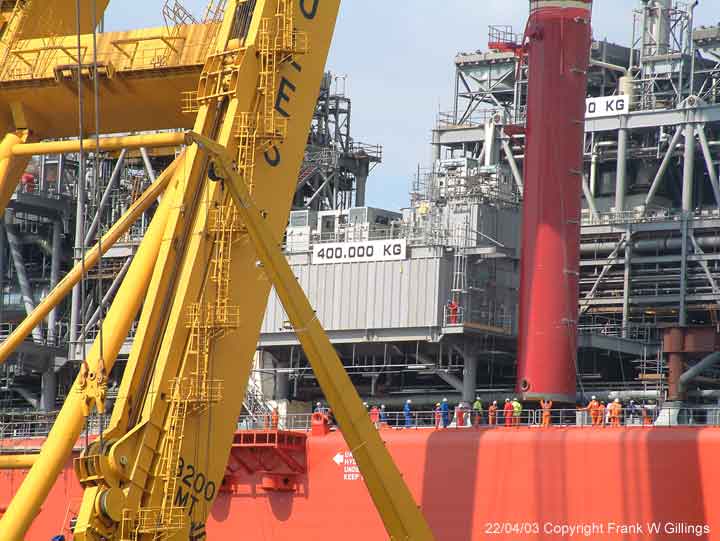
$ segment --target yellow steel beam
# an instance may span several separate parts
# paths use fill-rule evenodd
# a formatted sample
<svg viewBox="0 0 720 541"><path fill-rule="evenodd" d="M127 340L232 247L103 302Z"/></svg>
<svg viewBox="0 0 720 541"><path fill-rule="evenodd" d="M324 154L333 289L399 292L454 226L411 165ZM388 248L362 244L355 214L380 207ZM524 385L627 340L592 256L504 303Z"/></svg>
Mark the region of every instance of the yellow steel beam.
<svg viewBox="0 0 720 541"><path fill-rule="evenodd" d="M217 306L215 286L210 277L216 237L210 216L227 202L227 194L219 183L206 183L205 155L194 145L188 151L188 172L182 189L201 195L200 205L185 205L183 221L190 225L187 238L169 229L165 237L178 239L177 250L183 255L179 262L161 254L145 304L112 419L113 428L106 433L108 441L117 439L108 456L112 471L97 486L86 489L75 530L76 541L95 539L99 533L111 539L116 536L107 519L99 515L93 505L105 490L120 489L126 496L120 507L127 512L131 528L135 516L150 517L166 503L166 485L160 465L169 462L195 471L209 486L209 496L194 502L181 486L169 490L171 501L185 516L185 525L204 523L221 482L249 375L270 287L245 232L237 231L231 247L229 307L242 307L240 324L212 340L210 378L224 381L227 388L239 384L205 409L189 415L179 448L166 458L163 449L178 442L170 437L179 421L170 412L176 382L193 377L198 340L191 335L187 317L192 306ZM253 111L259 101L267 99L289 118L283 140L258 151L254 195L264 203L274 234L281 235L287 224L296 177L299 169L339 7L339 0L303 3L301 10L296 1L277 0L235 1L228 2L226 13L247 17L248 8L255 6L250 25L235 32L235 18L227 15L220 30L217 49L207 63L205 88L213 95L201 100L196 130L238 152L238 116ZM262 25L273 26L280 8L291 4L296 10L293 27L310 38L310 53L283 57L275 85L260 90L260 80L270 72L261 68L263 58L259 50ZM177 531L177 527L164 533L172 540L187 539L188 532ZM136 538L141 541L156 539L155 533L146 531Z"/></svg>
<svg viewBox="0 0 720 541"><path fill-rule="evenodd" d="M83 399L78 376L68 395L35 463L14 496L6 512L0 519L0 532L3 541L22 541L71 454L74 445L81 433L85 420L83 413ZM110 372L119 351L125 340L144 298L158 252L165 241L163 235L167 219L173 203L171 196L165 196L162 201L132 262L122 286L119 290L103 324L103 352L100 348L100 338L96 339L86 359L93 373L97 372L100 361L104 363L106 373Z"/></svg>
<svg viewBox="0 0 720 541"><path fill-rule="evenodd" d="M210 152L216 164L216 170L225 180L225 185L240 214L263 270L273 285L294 328L297 336L312 366L315 375L359 467L370 494L392 540L430 541L434 539L431 530L385 446L377 430L373 425L357 392L299 283L280 248L280 244L266 225L263 213L256 207L243 178L235 170L235 166L224 148L206 137L189 132L188 137Z"/></svg>
<svg viewBox="0 0 720 541"><path fill-rule="evenodd" d="M153 148L183 145L184 139L184 134L180 132L164 132L162 133L131 136L109 137L101 137L97 145L95 139L83 139L82 144L85 151L92 151L96 149L100 151L111 151L123 149ZM75 153L80 151L80 140L74 140L52 141L35 143L17 144L11 147L11 155L17 157L29 157L39 155Z"/></svg>
<svg viewBox="0 0 720 541"><path fill-rule="evenodd" d="M21 176L29 161L30 157L17 157L12 154L12 149L26 141L28 136L27 132L23 131L18 133L7 133L0 144L0 216L1 218L19 183Z"/></svg>
<svg viewBox="0 0 720 541"><path fill-rule="evenodd" d="M95 266L101 256L107 252L129 229L150 207L164 191L178 166L184 160L182 155L170 164L156 180L130 207L125 213L107 232L98 243L85 254L84 263L76 265L36 307L34 311L16 327L14 331L0 344L0 364L4 363L13 352L65 297L82 278L82 276Z"/></svg>
<svg viewBox="0 0 720 541"><path fill-rule="evenodd" d="M29 469L35 464L38 456L37 454L20 454L14 455L8 454L0 455L0 470Z"/></svg>
<svg viewBox="0 0 720 541"><path fill-rule="evenodd" d="M75 33L77 26L77 0L17 0L13 9L24 19L16 31L15 39L27 39L45 37L53 35L62 35ZM100 21L110 0L79 0L80 30L84 33L92 31L92 10L94 5L96 20Z"/></svg>
<svg viewBox="0 0 720 541"><path fill-rule="evenodd" d="M194 115L183 114L183 94L197 90L198 79L209 50L217 34L217 24L194 24L171 28L153 28L99 34L97 41L99 92L101 111L100 133L119 133L193 127ZM73 31L58 37L21 41L0 66L0 135L24 127L15 123L12 113L13 103L23 103L34 133L41 139L46 139L76 136L78 104L77 89L77 39ZM86 85L92 86L91 67L94 54L92 35L81 35L81 76ZM91 91L84 100L85 129L88 133L94 130L94 102Z"/></svg>

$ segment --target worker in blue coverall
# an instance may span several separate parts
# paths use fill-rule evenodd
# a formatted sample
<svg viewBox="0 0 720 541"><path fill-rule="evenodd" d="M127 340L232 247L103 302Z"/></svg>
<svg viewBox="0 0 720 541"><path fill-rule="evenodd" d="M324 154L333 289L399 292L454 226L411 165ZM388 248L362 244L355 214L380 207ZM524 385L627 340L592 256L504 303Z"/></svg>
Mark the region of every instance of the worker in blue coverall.
<svg viewBox="0 0 720 541"><path fill-rule="evenodd" d="M412 401L408 399L405 404L403 408L404 415L405 421L405 427L409 429L412 425L412 415L411 417L412 409L411 405Z"/></svg>
<svg viewBox="0 0 720 541"><path fill-rule="evenodd" d="M447 398L443 398L441 405L441 411L443 427L446 428L449 426L450 422L449 404Z"/></svg>

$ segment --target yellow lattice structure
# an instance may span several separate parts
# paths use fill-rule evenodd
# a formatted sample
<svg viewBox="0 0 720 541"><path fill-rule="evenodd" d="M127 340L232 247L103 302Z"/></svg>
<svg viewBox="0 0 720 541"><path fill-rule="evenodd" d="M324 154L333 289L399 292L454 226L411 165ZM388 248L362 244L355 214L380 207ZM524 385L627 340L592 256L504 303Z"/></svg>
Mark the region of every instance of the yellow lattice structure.
<svg viewBox="0 0 720 541"><path fill-rule="evenodd" d="M240 113L236 121L236 136L238 140L238 172L245 178L252 194L256 156L267 150L274 144L285 139L289 120L276 110L274 89L277 89L279 68L285 63L291 61L294 56L304 54L308 49L307 35L294 29L293 20L293 4L288 0L280 0L274 19L264 18L261 22L258 38L259 73L258 92L261 98L257 111Z"/></svg>
<svg viewBox="0 0 720 541"><path fill-rule="evenodd" d="M29 8L32 6L33 0L28 0L26 3L18 2L13 9L9 19L3 30L2 36L0 39L0 60L2 64L3 77L9 71L11 71L15 62L11 62L11 54L16 48L22 34L23 27L28 18Z"/></svg>
<svg viewBox="0 0 720 541"><path fill-rule="evenodd" d="M188 377L173 380L168 414L169 422L164 442L156 468L156 477L163 483L163 498L161 508L142 508L134 518L128 517L128 521L139 534L152 534L155 541L161 541L186 526L185 508L174 505L178 482L177 470L179 466L186 422L190 415L202 413L221 400L223 389L222 381L211 378L212 342L240 325L240 307L230 305L231 253L233 245L242 229L235 205L225 205L211 210L208 231L214 235L213 254L209 271L209 281L215 285L215 302L198 302L190 305L186 318L186 324L190 329L190 337L185 362L192 366Z"/></svg>

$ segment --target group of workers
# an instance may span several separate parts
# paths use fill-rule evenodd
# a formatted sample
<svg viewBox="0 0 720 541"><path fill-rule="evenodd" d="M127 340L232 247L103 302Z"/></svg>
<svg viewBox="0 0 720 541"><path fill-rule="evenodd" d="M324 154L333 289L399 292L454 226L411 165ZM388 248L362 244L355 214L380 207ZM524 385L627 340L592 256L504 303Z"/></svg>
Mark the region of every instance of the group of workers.
<svg viewBox="0 0 720 541"><path fill-rule="evenodd" d="M435 429L447 428L454 422L456 427L488 425L493 426L517 427L521 424L524 409L522 403L516 398L506 398L502 410L494 399L485 412L483 401L478 396L471 405L467 402L461 402L452 409L447 397L436 403L432 413ZM631 400L624 412L621 400L616 399L607 404L593 395L587 405L577 407L578 410L588 412L592 427L613 426L621 426L624 416L630 425L642 420L642 425L651 425L652 421L648 408L637 404ZM392 424L410 428L428 422L419 423L418 415L425 412L414 412L412 399L407 399L403 405L402 414L391 424L385 404L370 406L366 401L364 405L372 422L377 429L382 425ZM546 428L552 426L553 414L553 400L543 398L539 403L541 415L540 427ZM318 402L314 411L331 416L330 410ZM277 409L272 414L272 426L277 428Z"/></svg>
<svg viewBox="0 0 720 541"><path fill-rule="evenodd" d="M621 426L623 418L623 406L619 398L616 398L607 405L604 401L598 400L596 396L592 396L590 402L585 406L577 409L589 412L592 427L602 427L608 425L613 427L617 427ZM629 424L634 424L636 420L641 420L643 425L647 426L652 424L652 419L649 411L647 407L636 404L634 400L630 400L627 410L625 415Z"/></svg>

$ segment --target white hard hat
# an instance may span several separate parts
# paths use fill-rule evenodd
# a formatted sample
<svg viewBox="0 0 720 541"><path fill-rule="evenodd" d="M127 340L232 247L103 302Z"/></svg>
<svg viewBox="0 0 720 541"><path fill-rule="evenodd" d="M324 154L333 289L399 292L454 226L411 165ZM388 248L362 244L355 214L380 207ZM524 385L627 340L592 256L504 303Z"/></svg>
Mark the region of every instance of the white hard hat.
<svg viewBox="0 0 720 541"><path fill-rule="evenodd" d="M321 406L321 402L317 402L317 406Z"/></svg>
<svg viewBox="0 0 720 541"><path fill-rule="evenodd" d="M494 400L493 403L495 406L497 404L497 400Z"/></svg>
<svg viewBox="0 0 720 541"><path fill-rule="evenodd" d="M383 403L381 406L381 408L385 408L386 407Z"/></svg>
<svg viewBox="0 0 720 541"><path fill-rule="evenodd" d="M511 399L507 398L506 397L505 402L509 402L510 400Z"/></svg>
<svg viewBox="0 0 720 541"><path fill-rule="evenodd" d="M368 405L368 403L367 402L363 402L363 404L366 408Z"/></svg>
<svg viewBox="0 0 720 541"><path fill-rule="evenodd" d="M517 401L517 398L515 397L514 396L513 401Z"/></svg>
<svg viewBox="0 0 720 541"><path fill-rule="evenodd" d="M596 396L593 395L591 398L592 400L596 400Z"/></svg>
<svg viewBox="0 0 720 541"><path fill-rule="evenodd" d="M447 402L449 400L447 398L443 398L443 402Z"/></svg>
<svg viewBox="0 0 720 541"><path fill-rule="evenodd" d="M411 398L410 400L409 398L407 401L408 404L412 402Z"/></svg>
<svg viewBox="0 0 720 541"><path fill-rule="evenodd" d="M620 401L620 400L619 398L615 398L614 402L615 401L617 403L621 402Z"/></svg>

